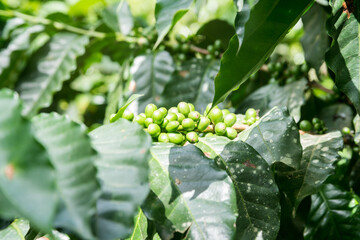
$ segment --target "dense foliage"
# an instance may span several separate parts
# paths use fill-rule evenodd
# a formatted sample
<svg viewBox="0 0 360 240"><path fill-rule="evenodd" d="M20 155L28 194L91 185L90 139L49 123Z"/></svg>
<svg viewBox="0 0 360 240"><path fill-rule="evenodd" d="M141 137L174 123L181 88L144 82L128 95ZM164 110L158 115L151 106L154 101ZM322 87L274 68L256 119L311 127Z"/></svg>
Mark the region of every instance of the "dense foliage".
<svg viewBox="0 0 360 240"><path fill-rule="evenodd" d="M2 0L0 7L0 239L82 239L280 239L360 239L360 162L359 158L360 128L360 2L352 0L206 0L68 0L64 1L16 0Z"/></svg>

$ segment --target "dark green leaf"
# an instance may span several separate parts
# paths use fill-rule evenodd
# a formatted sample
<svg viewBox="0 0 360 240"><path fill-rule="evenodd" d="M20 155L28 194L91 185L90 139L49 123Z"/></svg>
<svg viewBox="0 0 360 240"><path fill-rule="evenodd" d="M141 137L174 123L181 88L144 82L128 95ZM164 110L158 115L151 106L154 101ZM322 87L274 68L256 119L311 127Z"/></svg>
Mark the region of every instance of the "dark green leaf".
<svg viewBox="0 0 360 240"><path fill-rule="evenodd" d="M6 48L0 51L0 86L10 86L14 84L21 72L25 67L28 57L32 54L31 43L31 41L45 28L41 25L35 25L33 26L20 28L21 32L12 39Z"/></svg>
<svg viewBox="0 0 360 240"><path fill-rule="evenodd" d="M31 221L32 224L43 231L49 231L52 226L52 222L57 207L58 197L55 191L55 173L47 158L48 157L44 149L35 140L32 135L30 122L21 117L21 102L18 95L7 89L0 90L0 110L2 113L0 117L0 128L2 133L0 139L0 171L5 174L0 174L0 189L2 197L23 217ZM0 215L4 214L0 211Z"/></svg>
<svg viewBox="0 0 360 240"><path fill-rule="evenodd" d="M295 122L285 109L280 109L275 107L266 114L257 122L239 134L237 138L247 143L253 147L267 162L270 165L276 162L281 162L291 167L296 169L300 166L300 162L302 154L302 149L300 143L299 132Z"/></svg>
<svg viewBox="0 0 360 240"><path fill-rule="evenodd" d="M119 119L118 121L98 128L94 130L90 133L93 145L100 155L100 159L95 162L98 170L98 175L101 185L102 193L100 198L97 202L97 217L96 222L97 234L100 239L115 239L128 237L132 232L134 216L138 213L138 209L148 194L149 190L148 179L148 161L150 157L149 151L151 144L151 139L138 124L132 123L124 119Z"/></svg>
<svg viewBox="0 0 360 240"><path fill-rule="evenodd" d="M228 43L233 35L235 34L234 27L228 23L229 22L222 20L217 19L210 21L201 26L201 27L196 34L196 35L200 35L205 39L199 43L199 46L205 48L209 45L214 43L217 39L221 40L222 46L222 47L226 49Z"/></svg>
<svg viewBox="0 0 360 240"><path fill-rule="evenodd" d="M134 25L133 18L131 14L129 6L126 0L121 0L119 3L115 3L104 9L102 16L105 23L107 25L115 32L120 32L126 35L129 34L132 29Z"/></svg>
<svg viewBox="0 0 360 240"><path fill-rule="evenodd" d="M347 127L352 128L352 121L354 116L352 108L346 104L340 103L323 108L318 115L320 119L324 121L325 125L328 129L329 131L333 131L340 130L344 127Z"/></svg>
<svg viewBox="0 0 360 240"><path fill-rule="evenodd" d="M132 233L130 238L127 239L130 240L146 240L148 236L147 232L148 224L147 219L142 210L139 210L139 211L138 215L134 218L134 222L135 222L133 233Z"/></svg>
<svg viewBox="0 0 360 240"><path fill-rule="evenodd" d="M176 147L172 144L156 144L152 149L153 158L150 162L150 185L152 191L143 207L144 212L147 217L155 222L159 234L162 239L172 239L174 232L183 233L188 230L187 239L210 239L216 236L216 239L232 239L235 233L235 225L237 209L236 204L236 196L233 184L225 171L219 169L211 159L206 158L200 150L192 145L181 147Z"/></svg>
<svg viewBox="0 0 360 240"><path fill-rule="evenodd" d="M134 101L139 98L143 96L142 94L135 94L131 96L126 102L119 110L116 114L110 121L111 123L114 122L120 118L121 118L124 112L129 105Z"/></svg>
<svg viewBox="0 0 360 240"><path fill-rule="evenodd" d="M12 32L16 29L25 25L25 21L23 19L19 18L14 18L7 20L5 25L1 32L1 38L5 40L8 40L11 36Z"/></svg>
<svg viewBox="0 0 360 240"><path fill-rule="evenodd" d="M260 111L261 116L266 113L271 109L276 106L281 107L285 107L289 110L290 114L295 120L297 123L301 117L301 106L305 104L304 93L307 84L306 80L300 80L292 83L281 86L274 84L270 84L263 87L255 91L244 100L238 108L237 112L241 113L245 113L248 108L254 108Z"/></svg>
<svg viewBox="0 0 360 240"><path fill-rule="evenodd" d="M219 61L216 60L210 61L198 59L193 59L184 63L179 71L175 72L173 77L166 87L162 96L160 100L160 105L163 105L167 107L177 106L178 103L182 101L189 102L194 104L197 111L203 112L208 104L211 102L214 95L214 84L213 80L215 77L219 69Z"/></svg>
<svg viewBox="0 0 360 240"><path fill-rule="evenodd" d="M354 6L354 13L350 14L350 19L347 18L347 14L343 13L343 9L342 6L343 0L335 0L331 2L333 16L330 19L328 23L328 28L329 34L333 39L332 48L326 53L326 60L328 67L336 74L335 82L336 86L343 92L344 92L354 105L358 113L360 113L360 87L359 83L360 73L360 63L359 59L360 43L360 26L359 19L360 5L355 1L353 2Z"/></svg>
<svg viewBox="0 0 360 240"><path fill-rule="evenodd" d="M157 0L155 9L156 25L156 29L158 33L158 38L154 48L156 48L167 34L183 16L187 13L188 9L194 0L184 0L180 1L168 0Z"/></svg>
<svg viewBox="0 0 360 240"><path fill-rule="evenodd" d="M282 164L275 165L275 173L277 182L280 190L284 192L293 205L293 206L297 207L302 199L309 195L316 193L327 178L334 173L334 168L333 163L341 157L337 153L343 146L343 142L341 134L338 132L332 132L324 135L315 135L305 134L301 136L301 143L303 147L303 159L302 157L300 168L297 170L290 168Z"/></svg>
<svg viewBox="0 0 360 240"><path fill-rule="evenodd" d="M308 217L307 226L304 234L306 239L329 240L335 240L340 239L347 240L360 239L360 219L359 215L353 216L353 210L349 205L352 198L351 194L331 184L325 184L317 194L311 196L312 202L310 212Z"/></svg>
<svg viewBox="0 0 360 240"><path fill-rule="evenodd" d="M51 38L51 40L34 55L29 64L21 76L17 86L17 90L24 101L24 105L23 114L29 116L33 116L40 108L49 106L52 101L52 94L62 88L62 83L70 78L70 73L76 69L76 58L85 53L85 47L88 43L88 37L84 35L80 35L69 33L58 33Z"/></svg>
<svg viewBox="0 0 360 240"><path fill-rule="evenodd" d="M304 35L301 40L302 45L304 50L306 62L309 66L315 68L317 71L323 63L325 59L325 53L329 46L329 39L325 28L328 15L324 8L318 4L314 4L306 14L302 18L304 29Z"/></svg>
<svg viewBox="0 0 360 240"><path fill-rule="evenodd" d="M90 139L87 135L84 127L70 120L69 118L54 113L50 114L42 114L37 116L32 120L36 138L41 144L45 146L49 154L51 163L53 164L56 170L57 184L58 192L62 201L62 208L58 214L55 223L56 226L70 229L86 239L90 239L94 237L91 231L91 219L96 211L96 200L98 195L99 187L96 177L96 170L94 166L94 161L97 156L96 152L92 149Z"/></svg>
<svg viewBox="0 0 360 240"><path fill-rule="evenodd" d="M297 21L306 9L309 7L313 0L296 1L280 0L261 0L251 9L250 18L246 23L244 37L241 46L237 35L232 38L230 42L227 50L222 57L220 70L215 80L215 96L212 102L216 105L225 99L231 91L239 87L242 83L248 79L253 72L260 68L260 67L271 53L277 44L286 34Z"/></svg>
<svg viewBox="0 0 360 240"><path fill-rule="evenodd" d="M256 239L262 237L261 239L275 239L280 225L280 215L279 192L271 172L267 163L251 146L241 141L233 142L224 137L206 137L199 140L198 146L205 152L215 157L217 164L227 171L234 184L237 195L237 201L239 212L236 226L237 228L237 239Z"/></svg>
<svg viewBox="0 0 360 240"><path fill-rule="evenodd" d="M142 94L144 95L139 101L138 111L144 111L146 105L150 103L159 104L161 94L163 93L166 85L170 82L172 74L175 70L173 60L170 54L165 51L154 54L142 55L135 58L133 65L131 70L133 74L133 78L136 84L136 88L135 93Z"/></svg>

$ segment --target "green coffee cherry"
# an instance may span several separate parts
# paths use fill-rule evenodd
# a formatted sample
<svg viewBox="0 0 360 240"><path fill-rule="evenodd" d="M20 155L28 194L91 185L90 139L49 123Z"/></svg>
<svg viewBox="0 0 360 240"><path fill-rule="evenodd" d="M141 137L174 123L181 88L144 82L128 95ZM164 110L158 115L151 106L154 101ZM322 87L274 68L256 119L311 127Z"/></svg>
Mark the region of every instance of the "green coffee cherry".
<svg viewBox="0 0 360 240"><path fill-rule="evenodd" d="M247 110L245 114L245 118L248 119L252 118L256 118L257 114L256 110L252 108L251 108L247 109Z"/></svg>
<svg viewBox="0 0 360 240"><path fill-rule="evenodd" d="M160 107L162 108L157 109L162 112L164 117L167 115L167 109L164 107Z"/></svg>
<svg viewBox="0 0 360 240"><path fill-rule="evenodd" d="M206 134L205 137L213 137L214 135L214 134L210 132Z"/></svg>
<svg viewBox="0 0 360 240"><path fill-rule="evenodd" d="M227 127L231 127L235 124L236 120L236 115L234 113L230 113L230 114L225 115L224 120L224 122Z"/></svg>
<svg viewBox="0 0 360 240"><path fill-rule="evenodd" d="M148 104L145 109L145 114L147 118L151 118L154 111L158 109L157 108L155 104Z"/></svg>
<svg viewBox="0 0 360 240"><path fill-rule="evenodd" d="M174 132L178 130L179 126L180 125L178 121L170 121L166 126L166 131L169 132Z"/></svg>
<svg viewBox="0 0 360 240"><path fill-rule="evenodd" d="M159 142L163 142L168 143L170 141L168 136L167 133L160 133L159 137L158 135L158 140Z"/></svg>
<svg viewBox="0 0 360 240"><path fill-rule="evenodd" d="M185 118L184 114L180 113L175 114L177 115L177 118L180 123L185 119Z"/></svg>
<svg viewBox="0 0 360 240"><path fill-rule="evenodd" d="M183 135L180 133L168 133L169 140L171 143L178 144L178 145L182 144L182 143L184 139Z"/></svg>
<svg viewBox="0 0 360 240"><path fill-rule="evenodd" d="M182 61L186 60L186 55L184 53L180 53L179 55L178 53L178 58L181 62Z"/></svg>
<svg viewBox="0 0 360 240"><path fill-rule="evenodd" d="M228 109L224 109L222 110L223 116L227 116L225 115L230 114L230 111Z"/></svg>
<svg viewBox="0 0 360 240"><path fill-rule="evenodd" d="M237 134L237 131L234 129L230 127L226 127L226 136L230 139L232 140L236 138Z"/></svg>
<svg viewBox="0 0 360 240"><path fill-rule="evenodd" d="M299 125L300 129L304 131L311 131L312 127L312 125L310 121L306 120L302 120Z"/></svg>
<svg viewBox="0 0 360 240"><path fill-rule="evenodd" d="M176 121L178 118L176 114L171 112L169 112L165 118L169 120L170 121Z"/></svg>
<svg viewBox="0 0 360 240"><path fill-rule="evenodd" d="M140 113L139 115L145 118L146 118L146 117L145 113Z"/></svg>
<svg viewBox="0 0 360 240"><path fill-rule="evenodd" d="M221 48L221 44L222 44L220 39L216 39L218 40L215 40L214 44L214 48L216 49L220 49Z"/></svg>
<svg viewBox="0 0 360 240"><path fill-rule="evenodd" d="M145 122L145 127L147 127L151 124L153 123L153 119L151 118L146 118L144 124Z"/></svg>
<svg viewBox="0 0 360 240"><path fill-rule="evenodd" d="M178 107L171 107L168 111L168 113L175 113L175 114L179 112L177 108Z"/></svg>
<svg viewBox="0 0 360 240"><path fill-rule="evenodd" d="M188 116L189 112L190 114L190 109L188 104L185 102L180 102L177 106L179 113L182 113L185 117Z"/></svg>
<svg viewBox="0 0 360 240"><path fill-rule="evenodd" d="M342 133L345 135L352 133L351 132L350 128L346 127L345 126L342 130Z"/></svg>
<svg viewBox="0 0 360 240"><path fill-rule="evenodd" d="M208 44L207 49L210 54L214 53L215 49L213 45L209 45Z"/></svg>
<svg viewBox="0 0 360 240"><path fill-rule="evenodd" d="M146 118L141 115L137 115L136 117L135 115L134 121L138 123L139 125L144 126L145 126L145 120Z"/></svg>
<svg viewBox="0 0 360 240"><path fill-rule="evenodd" d="M196 111L192 111L188 114L188 118L192 119L194 122L198 122L200 118L200 113Z"/></svg>
<svg viewBox="0 0 360 240"><path fill-rule="evenodd" d="M221 136L225 135L226 131L226 127L225 123L221 122L220 122L216 124L215 127L215 133L220 136Z"/></svg>
<svg viewBox="0 0 360 240"><path fill-rule="evenodd" d="M321 124L321 120L318 118L313 118L312 121L313 126L314 125L318 123L319 124Z"/></svg>
<svg viewBox="0 0 360 240"><path fill-rule="evenodd" d="M212 123L216 124L223 121L224 120L222 111L220 109L216 108L215 108L211 110L209 114L209 117Z"/></svg>
<svg viewBox="0 0 360 240"><path fill-rule="evenodd" d="M182 122L183 129L187 131L191 131L194 130L195 126L195 122L191 119L189 118L185 118Z"/></svg>
<svg viewBox="0 0 360 240"><path fill-rule="evenodd" d="M152 115L153 121L153 122L157 124L161 124L164 118L164 116L163 112L159 110L155 110Z"/></svg>
<svg viewBox="0 0 360 240"><path fill-rule="evenodd" d="M186 139L191 143L195 143L198 142L198 134L195 132L188 132L186 135Z"/></svg>
<svg viewBox="0 0 360 240"><path fill-rule="evenodd" d="M123 118L129 120L127 121L132 121L134 117L134 115L130 110L126 109L123 114L122 117Z"/></svg>
<svg viewBox="0 0 360 240"><path fill-rule="evenodd" d="M315 131L316 130L321 130L322 127L320 123L317 123L313 125Z"/></svg>
<svg viewBox="0 0 360 240"><path fill-rule="evenodd" d="M190 111L190 112L195 111L195 107L192 103L188 103Z"/></svg>
<svg viewBox="0 0 360 240"><path fill-rule="evenodd" d="M148 126L147 130L148 128L148 133L153 137L158 137L160 135L161 131L160 127L159 126L159 125L152 123Z"/></svg>
<svg viewBox="0 0 360 240"><path fill-rule="evenodd" d="M201 130L201 132L205 130L210 124L210 122L209 118L205 116L201 116L200 119L200 120L197 127L200 132Z"/></svg>
<svg viewBox="0 0 360 240"><path fill-rule="evenodd" d="M167 125L170 121L169 120L165 118L161 124L161 128L164 129L165 129Z"/></svg>
<svg viewBox="0 0 360 240"><path fill-rule="evenodd" d="M207 116L212 106L212 105L210 102L207 106L205 112L204 110L204 115ZM219 107L217 106L215 106L214 109Z"/></svg>
<svg viewBox="0 0 360 240"><path fill-rule="evenodd" d="M248 119L247 118L246 123L249 125L251 125L255 123L256 122L256 118L252 117Z"/></svg>

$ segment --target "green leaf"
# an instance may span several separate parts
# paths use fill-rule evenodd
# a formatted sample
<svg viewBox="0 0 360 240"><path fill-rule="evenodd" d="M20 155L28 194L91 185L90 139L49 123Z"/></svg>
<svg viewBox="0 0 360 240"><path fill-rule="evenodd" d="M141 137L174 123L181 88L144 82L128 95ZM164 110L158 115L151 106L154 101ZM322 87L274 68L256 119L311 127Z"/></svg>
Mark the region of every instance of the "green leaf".
<svg viewBox="0 0 360 240"><path fill-rule="evenodd" d="M235 33L234 27L231 25L226 21L218 19L216 19L208 22L201 26L201 28L197 31L196 35L201 35L204 39L200 42L198 46L204 48L205 48L209 45L214 43L217 39L221 40L221 47L225 49L226 49L227 45L231 38Z"/></svg>
<svg viewBox="0 0 360 240"><path fill-rule="evenodd" d="M135 222L133 233L132 233L130 238L127 239L129 240L146 240L148 236L147 230L148 226L147 218L146 217L140 208L138 215L134 218Z"/></svg>
<svg viewBox="0 0 360 240"><path fill-rule="evenodd" d="M328 129L329 131L333 131L340 130L344 127L349 127L351 130L352 126L352 122L354 115L352 108L348 105L343 103L339 103L332 105L322 108L318 116L320 119L324 121L325 125Z"/></svg>
<svg viewBox="0 0 360 240"><path fill-rule="evenodd" d="M5 174L0 174L0 189L2 197L6 199L7 204L11 204L12 208L16 210L21 216L27 219L39 229L46 232L51 229L53 220L57 206L58 198L55 189L55 174L53 168L48 160L46 152L38 142L36 142L32 135L30 122L21 116L21 102L18 95L8 89L2 89L0 92L0 111L3 113L0 117L0 129L1 133L0 140L0 172ZM0 216L4 213L0 212Z"/></svg>
<svg viewBox="0 0 360 240"><path fill-rule="evenodd" d="M345 240L360 239L360 219L359 215L353 216L352 209L349 205L352 198L351 194L331 184L325 184L317 194L311 196L312 203L304 235L305 235L305 239L315 239L322 240L343 239Z"/></svg>
<svg viewBox="0 0 360 240"><path fill-rule="evenodd" d="M97 215L96 224L97 234L100 239L108 239L127 238L132 232L134 216L138 213L138 209L145 199L149 192L148 177L148 161L150 157L149 151L151 144L151 139L138 124L130 122L124 119L120 119L113 123L102 126L92 131L90 134L94 148L97 150L101 157L96 162L96 166L98 170L98 177L101 184L102 193L97 202Z"/></svg>
<svg viewBox="0 0 360 240"><path fill-rule="evenodd" d="M219 73L215 79L215 95L213 101L214 105L216 105L224 100L229 94L229 93L237 88L245 81L249 78L251 74L258 70L271 53L278 43L295 24L306 9L309 7L313 0L296 1L280 0L261 0L251 10L249 19L246 23L244 36L241 46L237 35L232 38L226 51L222 57L221 61L221 65Z"/></svg>
<svg viewBox="0 0 360 240"><path fill-rule="evenodd" d="M177 106L178 103L182 101L189 102L194 104L197 111L203 112L208 104L211 102L214 95L214 84L213 80L217 73L219 69L219 61L215 60L210 61L198 59L194 59L185 62L182 66L180 70L175 72L171 81L167 85L164 92L161 97L160 101L160 105L168 107Z"/></svg>
<svg viewBox="0 0 360 240"><path fill-rule="evenodd" d="M44 27L41 25L36 25L29 27L24 27L20 28L21 32L12 39L6 48L0 51L0 87L11 86L15 82L22 71L25 67L27 62L28 57L32 54L31 42L38 34L44 30Z"/></svg>
<svg viewBox="0 0 360 240"><path fill-rule="evenodd" d="M296 169L299 167L302 154L302 149L300 144L300 140L298 128L295 122L285 109L282 109L275 107L266 114L257 122L242 132L238 134L237 139L244 141L253 147L267 162L270 166L276 162L281 162L291 167Z"/></svg>
<svg viewBox="0 0 360 240"><path fill-rule="evenodd" d="M360 142L360 117L358 113L354 118L353 121L354 128L355 130L355 134L354 139L355 143L359 144Z"/></svg>
<svg viewBox="0 0 360 240"><path fill-rule="evenodd" d="M85 45L87 45L89 40L87 36L68 33L56 33L47 44L43 47L30 59L30 63L21 76L16 88L24 102L23 114L29 116L33 116L40 108L49 106L52 101L52 94L62 88L62 83L70 78L70 73L76 69L76 58L85 53Z"/></svg>
<svg viewBox="0 0 360 240"><path fill-rule="evenodd" d="M188 9L194 0L184 0L180 1L168 0L157 0L155 10L156 25L156 29L158 33L158 38L155 44L154 49L158 46L167 34L183 16L187 13Z"/></svg>
<svg viewBox="0 0 360 240"><path fill-rule="evenodd" d="M334 173L334 168L333 163L339 159L338 151L342 149L343 145L343 141L340 132L333 132L323 135L315 135L305 134L301 136L301 143L303 147L303 159L302 157L300 168L296 170L282 164L275 165L275 174L278 185L281 191L283 191L294 206L297 207L303 198L317 192L321 186L330 175Z"/></svg>
<svg viewBox="0 0 360 240"><path fill-rule="evenodd" d="M1 38L4 40L8 40L11 36L13 31L25 25L26 23L23 19L19 18L12 18L8 20L7 19L6 23L1 32Z"/></svg>
<svg viewBox="0 0 360 240"><path fill-rule="evenodd" d="M165 51L163 51L155 54L142 55L135 58L131 70L134 79L136 84L136 88L135 93L141 94L145 95L139 100L138 112L143 111L148 103L159 104L161 94L163 93L166 85L170 82L173 71L174 72L175 68L173 60L170 54Z"/></svg>
<svg viewBox="0 0 360 240"><path fill-rule="evenodd" d="M304 28L304 35L301 40L302 45L304 50L306 63L317 70L319 70L325 59L325 53L329 46L329 40L326 29L326 22L328 18L328 15L324 8L318 4L314 4L307 13L303 15L302 20Z"/></svg>
<svg viewBox="0 0 360 240"><path fill-rule="evenodd" d="M111 124L113 122L114 122L122 117L123 114L127 107L134 101L139 98L143 96L143 94L133 94L119 110L114 117L110 119Z"/></svg>
<svg viewBox="0 0 360 240"><path fill-rule="evenodd" d="M126 35L130 33L134 25L133 18L128 4L126 0L122 0L118 3L115 3L104 9L102 16L105 24L109 26L114 32L120 32Z"/></svg>
<svg viewBox="0 0 360 240"><path fill-rule="evenodd" d="M251 7L248 0L234 0L234 3L237 9L237 12L234 23L236 32L237 39L238 38L239 45L240 47L244 38L245 30L245 25L248 20L249 20L250 16Z"/></svg>
<svg viewBox="0 0 360 240"><path fill-rule="evenodd" d="M0 231L0 239L5 240L25 240L25 236L27 232L29 229L29 225L28 221L21 219L16 219L10 226L5 229Z"/></svg>
<svg viewBox="0 0 360 240"><path fill-rule="evenodd" d="M99 189L99 185L96 179L96 170L94 165L94 161L97 156L96 152L92 149L90 139L87 135L84 127L72 121L66 117L53 113L51 114L42 114L35 117L32 121L36 138L46 149L49 154L51 163L54 165L56 171L57 185L58 192L62 201L62 207L55 222L56 226L70 229L86 239L90 239L94 236L91 231L91 219L94 215L96 211L96 201Z"/></svg>
<svg viewBox="0 0 360 240"><path fill-rule="evenodd" d="M171 239L176 231L182 233L188 230L187 239L212 239L215 235L217 239L232 239L235 233L235 224L237 212L235 191L232 183L226 172L218 168L213 161L205 157L201 151L193 145L189 145L184 147L177 147L172 144L155 144L151 150L153 158L150 162L150 186L152 191L148 198L143 205L143 210L146 216L155 223L161 239Z"/></svg>
<svg viewBox="0 0 360 240"><path fill-rule="evenodd" d="M328 26L328 31L333 40L332 46L326 55L326 62L328 66L336 75L335 82L336 86L343 92L344 92L354 105L358 113L360 113L360 86L359 82L360 74L360 63L359 59L360 43L360 36L359 9L359 5L354 3L355 12L351 14L349 19L347 19L347 14L343 13L342 4L343 0L335 0L331 2L332 12L333 16L329 19Z"/></svg>
<svg viewBox="0 0 360 240"><path fill-rule="evenodd" d="M215 160L219 166L227 171L234 184L237 195L237 203L239 211L239 215L237 221L237 239L255 239L260 236L264 239L275 239L280 226L280 215L279 192L269 167L266 161L249 145L241 141L233 142L224 137L206 137L200 139L197 145L205 152L209 153L213 156L216 156Z"/></svg>
<svg viewBox="0 0 360 240"><path fill-rule="evenodd" d="M274 84L269 84L265 86L258 89L248 96L240 105L236 112L245 113L248 108L252 108L260 110L260 114L264 114L276 106L281 107L285 107L289 110L290 114L295 120L297 123L301 117L301 106L305 104L304 93L306 88L307 82L305 79L297 81L281 86Z"/></svg>

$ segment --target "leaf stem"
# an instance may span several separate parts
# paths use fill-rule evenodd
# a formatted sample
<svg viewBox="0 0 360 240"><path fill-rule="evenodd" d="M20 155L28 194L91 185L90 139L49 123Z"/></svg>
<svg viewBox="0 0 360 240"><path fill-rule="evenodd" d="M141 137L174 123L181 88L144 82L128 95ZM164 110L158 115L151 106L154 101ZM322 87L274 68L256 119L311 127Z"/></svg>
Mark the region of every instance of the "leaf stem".
<svg viewBox="0 0 360 240"><path fill-rule="evenodd" d="M37 24L49 25L52 26L58 30L64 30L75 33L89 36L90 37L98 38L102 39L108 37L109 37L114 34L109 34L102 32L75 27L61 22L50 20L46 18L43 18L22 13L17 11L9 10L0 10L0 16L11 18L12 17L17 17L29 22ZM116 32L115 35L116 41L138 42L143 38L139 38L126 36L119 32Z"/></svg>
<svg viewBox="0 0 360 240"><path fill-rule="evenodd" d="M334 94L334 91L330 89L326 88L319 83L314 81L309 81L308 84L311 88L314 88L319 89L325 92L330 94Z"/></svg>

